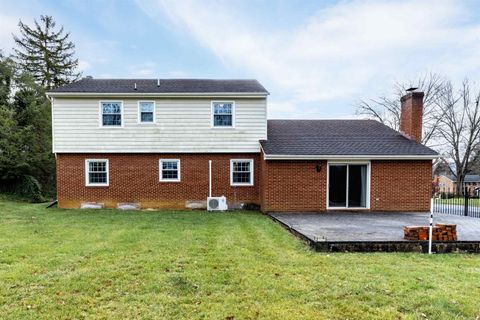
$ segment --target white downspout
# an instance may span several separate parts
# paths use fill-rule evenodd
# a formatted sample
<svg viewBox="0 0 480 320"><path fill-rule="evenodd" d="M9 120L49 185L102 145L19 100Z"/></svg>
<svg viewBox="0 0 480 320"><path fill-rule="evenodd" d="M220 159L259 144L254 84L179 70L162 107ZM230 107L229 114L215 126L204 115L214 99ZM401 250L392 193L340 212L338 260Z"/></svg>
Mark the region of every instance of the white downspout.
<svg viewBox="0 0 480 320"><path fill-rule="evenodd" d="M212 160L209 160L209 197L212 197Z"/></svg>

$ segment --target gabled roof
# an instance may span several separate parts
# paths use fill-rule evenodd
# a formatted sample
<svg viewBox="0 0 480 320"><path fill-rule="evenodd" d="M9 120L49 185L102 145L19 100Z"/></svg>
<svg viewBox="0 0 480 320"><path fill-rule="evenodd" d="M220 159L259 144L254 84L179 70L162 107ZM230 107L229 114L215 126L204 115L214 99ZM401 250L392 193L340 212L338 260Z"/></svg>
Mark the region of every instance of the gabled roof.
<svg viewBox="0 0 480 320"><path fill-rule="evenodd" d="M110 93L115 94L121 93L124 94L143 94L147 93L158 94L192 94L227 93L260 94L266 95L269 92L256 80L227 80L205 79L102 79L84 78L80 80L52 90L48 93L51 95L62 93L106 94Z"/></svg>
<svg viewBox="0 0 480 320"><path fill-rule="evenodd" d="M324 158L339 158L351 156L358 158L413 158L424 158L431 159L438 156L437 152L425 146L407 138L400 133L374 120L268 120L268 140L261 141L261 145L267 159Z"/></svg>

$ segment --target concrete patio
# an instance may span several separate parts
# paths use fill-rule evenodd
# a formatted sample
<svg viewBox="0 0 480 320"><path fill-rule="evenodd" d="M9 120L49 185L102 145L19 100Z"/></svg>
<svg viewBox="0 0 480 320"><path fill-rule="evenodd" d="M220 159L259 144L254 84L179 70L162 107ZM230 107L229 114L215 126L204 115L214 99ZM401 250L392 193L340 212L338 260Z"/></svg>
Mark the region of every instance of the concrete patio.
<svg viewBox="0 0 480 320"><path fill-rule="evenodd" d="M429 223L429 213L361 213L339 212L330 212L328 213L275 213L269 215L275 220L319 250L334 251L425 251L426 241L408 241L403 239L403 226L425 225L426 227ZM440 252L462 251L475 252L480 252L480 218L475 218L442 214L435 214L434 223L457 224L458 241L436 243L434 250Z"/></svg>

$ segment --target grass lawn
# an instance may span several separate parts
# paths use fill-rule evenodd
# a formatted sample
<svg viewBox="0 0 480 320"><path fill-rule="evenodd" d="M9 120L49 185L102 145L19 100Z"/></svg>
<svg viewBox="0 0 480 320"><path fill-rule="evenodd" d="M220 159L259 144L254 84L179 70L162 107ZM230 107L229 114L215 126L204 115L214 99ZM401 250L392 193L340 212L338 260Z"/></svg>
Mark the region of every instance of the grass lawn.
<svg viewBox="0 0 480 320"><path fill-rule="evenodd" d="M195 212L134 212L45 209L44 206L4 200L0 200L0 319L99 318L235 319L474 319L480 317L480 256L455 254L430 256L419 254L325 254L313 252L281 227L262 214L254 212L217 213Z"/></svg>

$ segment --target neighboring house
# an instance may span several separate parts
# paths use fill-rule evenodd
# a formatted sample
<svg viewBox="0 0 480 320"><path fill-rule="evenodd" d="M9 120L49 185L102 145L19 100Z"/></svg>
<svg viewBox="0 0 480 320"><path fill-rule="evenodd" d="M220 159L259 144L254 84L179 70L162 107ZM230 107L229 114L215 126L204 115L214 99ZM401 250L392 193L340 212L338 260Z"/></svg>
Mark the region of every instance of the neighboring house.
<svg viewBox="0 0 480 320"><path fill-rule="evenodd" d="M77 208L84 202L97 202L109 207L116 207L118 203L138 203L144 208L183 208L204 205L208 195L210 180L213 196L225 195L230 206L248 203L260 205L263 211L289 211L296 212L333 210L428 211L431 195L432 159L437 157L437 153L421 144L423 92L412 92L402 98L401 134L374 120L267 120L267 90L255 80L212 80L190 79L165 80L123 79L114 80L86 78L53 90L47 94L52 99L53 151L56 156L58 205L62 208ZM211 164L211 181L209 177L209 160Z"/></svg>
<svg viewBox="0 0 480 320"><path fill-rule="evenodd" d="M456 176L452 175L443 175L442 174L434 176L434 182L436 185L436 191L443 193L449 193L456 194L456 188L457 184L456 180ZM477 195L477 190L480 186L480 175L466 175L463 184L462 189L467 190L468 194L473 195Z"/></svg>

